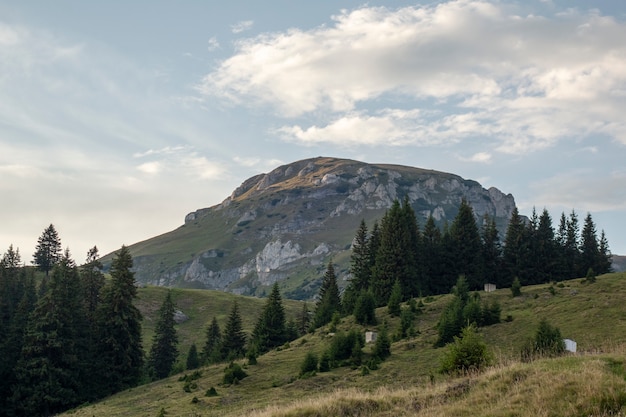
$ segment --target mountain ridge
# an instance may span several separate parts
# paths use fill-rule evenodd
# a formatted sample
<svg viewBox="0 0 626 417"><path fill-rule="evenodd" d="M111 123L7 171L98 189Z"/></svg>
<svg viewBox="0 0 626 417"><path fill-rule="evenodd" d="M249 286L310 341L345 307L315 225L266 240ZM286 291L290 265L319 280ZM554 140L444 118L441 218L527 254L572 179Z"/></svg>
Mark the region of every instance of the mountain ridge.
<svg viewBox="0 0 626 417"><path fill-rule="evenodd" d="M247 179L219 204L187 213L183 225L175 230L130 246L134 259L137 280L143 284L215 289L246 295L262 295L277 280L287 297L307 300L315 295L326 263L332 256L341 283L347 279L350 247L359 222L363 219L370 225L381 217L394 201L407 198L422 225L430 214L441 225L453 219L463 198L471 205L479 223L485 214L495 218L502 237L515 204L514 197L493 187L485 189L478 182L445 172L392 164L370 164L354 160L326 157L316 157L282 165L267 173L258 174Z"/></svg>

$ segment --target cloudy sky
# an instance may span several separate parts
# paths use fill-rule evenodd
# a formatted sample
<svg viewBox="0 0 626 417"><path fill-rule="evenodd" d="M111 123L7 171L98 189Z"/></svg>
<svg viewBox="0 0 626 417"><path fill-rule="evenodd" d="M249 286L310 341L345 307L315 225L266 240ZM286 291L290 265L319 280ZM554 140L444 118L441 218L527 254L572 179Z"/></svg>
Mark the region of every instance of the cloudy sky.
<svg viewBox="0 0 626 417"><path fill-rule="evenodd" d="M29 264L38 236L52 222L76 259L83 262L88 248L97 245L103 254L179 227L188 212L218 204L248 177L303 158L330 156L448 171L513 194L523 215L547 207L557 227L561 212L592 213L599 231L605 229L613 253L626 254L626 7L625 1L530 0L421 2L413 1L292 0L211 2L158 0L93 2L74 0L0 1L0 252L14 244Z"/></svg>

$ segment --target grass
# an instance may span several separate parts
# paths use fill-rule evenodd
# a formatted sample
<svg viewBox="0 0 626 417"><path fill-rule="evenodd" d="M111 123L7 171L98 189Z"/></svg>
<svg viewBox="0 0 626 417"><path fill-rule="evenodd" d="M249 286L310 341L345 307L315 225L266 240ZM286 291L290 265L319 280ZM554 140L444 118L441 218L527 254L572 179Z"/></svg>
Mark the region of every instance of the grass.
<svg viewBox="0 0 626 417"><path fill-rule="evenodd" d="M320 355L332 339L325 328L257 358L259 364L249 366L241 362L249 376L237 385L221 386L225 364L204 367L195 389L185 392L179 375L117 394L100 402L66 413L75 416L156 416L162 408L171 416L242 416L258 417L299 416L507 416L588 416L621 415L626 411L626 309L622 306L626 295L626 273L602 275L595 284L584 284L579 278L556 286L554 296L549 291L550 284L522 288L522 297L512 298L508 288L481 295L484 300L495 298L502 304L502 318L511 315L514 319L480 330L496 358L496 364L481 373L452 377L436 373L443 350L432 348L436 337L435 324L450 296L438 296L426 302L421 315L415 320L418 336L393 343L391 357L368 375L362 375L360 369L341 368L304 379L297 378L302 361L309 351ZM216 312L224 319L233 300L238 299L243 312L253 315L244 319L244 327L249 330L264 300L199 290L174 290L174 298L191 319L178 327L182 343L201 338L204 327ZM562 335L578 341L579 354L524 363L518 360L520 346L532 335L542 317L561 330ZM141 291L142 303L152 305L161 304L165 289L148 288ZM392 336L399 325L398 319L387 316L386 309L378 309L379 322L387 321ZM288 314L297 314L302 305L298 302L286 301ZM341 320L339 331L355 327L352 317ZM213 386L219 394L213 398L204 395ZM148 322L154 310L143 307ZM364 353L368 355L372 346L365 346Z"/></svg>

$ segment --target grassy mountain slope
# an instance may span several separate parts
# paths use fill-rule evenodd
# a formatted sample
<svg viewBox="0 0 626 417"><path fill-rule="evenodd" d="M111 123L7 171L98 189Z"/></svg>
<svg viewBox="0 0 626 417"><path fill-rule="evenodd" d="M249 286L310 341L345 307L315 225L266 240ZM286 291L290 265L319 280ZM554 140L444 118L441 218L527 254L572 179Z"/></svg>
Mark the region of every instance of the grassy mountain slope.
<svg viewBox="0 0 626 417"><path fill-rule="evenodd" d="M501 416L570 416L613 415L626 410L626 372L624 356L626 343L626 311L622 305L626 295L626 272L600 276L595 284L586 284L580 279L564 282L551 288L549 284L523 288L523 297L511 298L508 288L481 295L483 300L498 299L502 306L502 317L511 316L511 320L480 330L497 360L497 365L483 373L460 377L446 377L436 373L443 350L431 347L437 335L434 326L443 308L450 299L449 295L423 300L425 305L415 324L420 333L413 338L393 343L391 357L368 375L361 375L360 370L341 368L306 379L297 379L300 365L307 352L322 353L332 338L325 328L260 357L257 365L245 366L249 376L236 385L221 386L224 364L205 367L192 392L185 392L179 375L120 393L95 404L67 413L76 416L157 416L162 408L168 416L392 416L415 415L442 416L484 415ZM519 350L525 339L533 334L540 319L545 318L560 329L563 336L578 341L579 354L556 359L545 359L526 364L517 361ZM179 307L188 302L190 320L179 328L183 341L202 340L204 327L215 313L227 314L231 295L200 291L174 290ZM140 307L146 316L146 324L153 320L156 306L164 294L161 288L142 289ZM249 331L263 300L238 296L242 311L246 312L245 326ZM398 328L398 319L387 316L384 308L377 311L379 322L387 320L392 333ZM351 318L344 318L338 328L345 330L356 327ZM302 307L298 302L286 301L289 316ZM217 388L218 397L206 397L205 392L212 387ZM221 304L220 297L229 297ZM146 325L146 337L151 330Z"/></svg>

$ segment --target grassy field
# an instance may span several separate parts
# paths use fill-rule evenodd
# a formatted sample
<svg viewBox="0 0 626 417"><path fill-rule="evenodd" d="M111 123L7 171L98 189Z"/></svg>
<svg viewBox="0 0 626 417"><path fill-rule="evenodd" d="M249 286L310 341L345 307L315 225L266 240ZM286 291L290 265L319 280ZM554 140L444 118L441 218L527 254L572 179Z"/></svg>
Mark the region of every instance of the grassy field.
<svg viewBox="0 0 626 417"><path fill-rule="evenodd" d="M202 368L196 387L186 392L179 375L123 392L97 403L66 413L75 416L157 416L163 411L166 416L383 416L585 416L622 415L626 409L626 370L624 366L626 349L626 272L599 276L596 283L588 284L579 279L552 285L542 285L522 288L522 297L512 298L508 288L480 295L485 301L496 297L501 304L503 322L480 330L497 360L495 365L482 373L453 377L438 374L439 361L446 348L434 349L433 344L436 337L435 324L450 295L421 300L426 304L415 322L419 335L393 343L391 357L377 369L364 376L360 369L340 368L305 379L297 379L302 359L310 351L320 354L332 339L326 328L317 331L258 358L258 365L242 364L249 376L236 385L221 386L225 364ZM199 290L173 290L174 299L190 319L178 327L183 353L193 340L201 346L205 327L215 314L222 325L234 300L239 300L246 330L250 331L265 300ZM518 361L519 351L526 338L531 337L542 317L559 328L563 336L577 341L579 353L555 359L545 359L526 364ZM145 339L149 343L154 314L166 293L164 288L141 289L139 306L146 317L144 325ZM387 317L385 309L378 309L379 322L387 321L392 335L398 327L398 318ZM288 317L295 316L303 305L299 302L285 300ZM342 319L338 330L347 330L356 326L350 317ZM218 396L209 397L204 394L212 387L217 390ZM366 345L365 354L372 349Z"/></svg>

